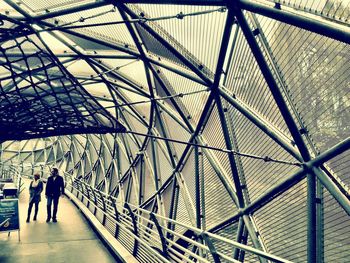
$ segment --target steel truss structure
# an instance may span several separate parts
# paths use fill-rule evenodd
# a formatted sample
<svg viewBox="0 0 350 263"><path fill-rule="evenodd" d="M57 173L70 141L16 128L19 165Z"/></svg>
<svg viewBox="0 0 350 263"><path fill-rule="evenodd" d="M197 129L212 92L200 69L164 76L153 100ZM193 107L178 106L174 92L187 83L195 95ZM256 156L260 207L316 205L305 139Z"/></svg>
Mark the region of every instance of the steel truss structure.
<svg viewBox="0 0 350 263"><path fill-rule="evenodd" d="M334 0L315 1L243 0L228 1L220 0L155 0L90 1L50 0L46 1L6 0L0 6L0 59L1 165L20 165L23 173L40 171L47 176L49 167L57 166L69 181L72 192L97 204L98 195L103 212L108 214L106 201L113 207L122 206L122 211L115 210L114 219L119 225L123 220L131 223L129 234L115 236L140 262L149 262L151 255L161 253L162 261L235 262L261 262L286 260L298 262L345 262L350 256L350 142L349 131L350 121L349 26L350 2ZM129 219L118 219L119 213L127 215ZM105 216L102 223L107 226Z"/></svg>

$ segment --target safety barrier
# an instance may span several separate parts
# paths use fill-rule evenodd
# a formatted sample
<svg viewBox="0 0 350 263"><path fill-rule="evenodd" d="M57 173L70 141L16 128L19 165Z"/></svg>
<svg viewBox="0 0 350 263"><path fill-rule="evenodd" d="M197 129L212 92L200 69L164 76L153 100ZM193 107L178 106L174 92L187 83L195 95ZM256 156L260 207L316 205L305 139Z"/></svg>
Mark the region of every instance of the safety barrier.
<svg viewBox="0 0 350 263"><path fill-rule="evenodd" d="M114 197L106 194L92 187L88 184L82 181L72 177L70 173L65 173L66 189L78 198L94 215L105 228L132 254L141 262L240 262L234 259L232 255L227 254L227 250L221 248L226 247L236 248L257 256L263 262L268 260L272 262L291 262L271 254L206 231L182 223L128 203L121 203Z"/></svg>
<svg viewBox="0 0 350 263"><path fill-rule="evenodd" d="M233 254L227 254L227 247L236 248L256 256L263 262L269 261L274 262L291 262L274 255L234 241L213 233L199 229L136 206L129 203L122 203L116 198L100 191L81 180L74 178L70 173L64 173L66 189L79 199L91 212L105 228L110 233L137 259L142 262L241 262L233 258ZM1 177L11 178L18 187L20 193L23 185L22 180L23 172L14 165L1 166Z"/></svg>

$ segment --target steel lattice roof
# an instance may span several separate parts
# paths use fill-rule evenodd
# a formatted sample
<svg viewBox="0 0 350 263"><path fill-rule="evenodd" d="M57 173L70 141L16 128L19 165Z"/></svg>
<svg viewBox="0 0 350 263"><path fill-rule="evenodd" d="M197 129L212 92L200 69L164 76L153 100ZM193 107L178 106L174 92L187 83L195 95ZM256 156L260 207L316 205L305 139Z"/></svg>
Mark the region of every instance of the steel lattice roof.
<svg viewBox="0 0 350 263"><path fill-rule="evenodd" d="M185 223L255 247L292 261L305 262L315 253L317 260L342 262L350 257L350 190L350 153L349 149L350 113L350 31L349 27L350 1L326 0L318 1L222 0L124 1L6 0L0 4L0 121L1 161L3 165L14 163L36 167L58 166L62 172L83 177L84 181L124 202L133 204ZM314 193L317 213L317 224L310 224L309 192ZM256 255L237 253L236 259L254 262L259 260ZM218 243L216 249L232 258L234 249ZM309 233L310 225L317 229L317 237ZM311 240L315 241L316 252L312 249Z"/></svg>

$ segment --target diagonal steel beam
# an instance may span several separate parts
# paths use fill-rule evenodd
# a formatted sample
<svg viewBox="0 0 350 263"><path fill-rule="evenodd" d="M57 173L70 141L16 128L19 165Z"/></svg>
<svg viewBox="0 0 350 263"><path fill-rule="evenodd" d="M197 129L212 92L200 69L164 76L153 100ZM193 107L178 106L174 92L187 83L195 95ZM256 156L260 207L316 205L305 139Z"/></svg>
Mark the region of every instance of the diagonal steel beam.
<svg viewBox="0 0 350 263"><path fill-rule="evenodd" d="M90 54L88 53L84 55L90 58L110 59L137 59L137 57L132 55L126 55L106 54L102 54L96 53ZM55 52L55 56L61 58L74 58L76 59L81 57L75 53L69 52L63 52L61 53ZM11 58L15 58L20 57L18 58L23 58L23 54L19 52L6 52L6 56ZM32 55L30 54L32 53L28 54L28 55ZM27 55L26 53L24 54Z"/></svg>
<svg viewBox="0 0 350 263"><path fill-rule="evenodd" d="M144 72L145 70L147 84L148 86L149 94L151 98L154 98L154 91L153 93L154 84L151 79L151 76L149 66L149 61L143 58L147 57L145 56L146 52L144 48L141 44L141 42L139 38L133 25L127 22L126 26L143 60ZM156 104L153 100L151 104L149 120L148 127L148 131L150 132L154 125L155 110ZM117 7L122 19L127 20L128 20L128 18L124 11ZM149 141L146 137L140 149L140 151L141 151L145 150L147 146Z"/></svg>
<svg viewBox="0 0 350 263"><path fill-rule="evenodd" d="M152 27L145 23L139 25L142 27L150 34L169 50L181 61L204 81L208 84L210 85L211 81L209 77L204 74L199 68L186 58L185 57L182 53L169 43L162 38ZM120 8L124 10L130 17L134 19L139 18L130 8L125 5L120 5L119 3Z"/></svg>
<svg viewBox="0 0 350 263"><path fill-rule="evenodd" d="M288 128L289 129L294 140L304 161L310 161L310 155L308 150L304 142L300 132L297 125L292 116L286 103L282 93L275 79L257 42L250 28L246 19L243 14L242 10L238 9L237 4L234 7L234 13L245 37L255 58L258 65L267 83L273 97L277 105Z"/></svg>
<svg viewBox="0 0 350 263"><path fill-rule="evenodd" d="M96 8L108 5L110 3L107 3L103 0L97 0L93 2L89 2L85 4L77 5L79 6L70 7L55 11L50 11L46 13L38 15L33 16L33 19L38 20L43 20L52 18L64 15L81 12L86 10L90 10Z"/></svg>
<svg viewBox="0 0 350 263"><path fill-rule="evenodd" d="M225 114L223 108L220 94L219 90L219 86L223 70L223 67L226 56L233 25L235 21L235 18L233 14L233 11L229 6L227 18L222 39L218 59L213 85L211 87L216 103L223 133L226 146L228 150L233 150L233 146L231 140L229 132ZM230 165L232 172L232 177L235 187L237 197L238 201L238 208L241 209L245 206L244 196L241 184L240 176L238 170L236 161L233 154L228 154ZM255 247L264 250L264 246L263 245L256 234L256 232L253 227L253 224L248 216L244 216L243 220L253 243ZM259 256L260 262L266 262L266 260Z"/></svg>
<svg viewBox="0 0 350 263"><path fill-rule="evenodd" d="M301 14L297 14L290 12L277 8L273 8L254 1L242 0L236 1L238 7L242 9L268 17L272 19L298 27L324 36L329 37L334 39L345 43L350 44L350 29L343 27L336 27L337 23L329 23L325 18L322 21L310 18Z"/></svg>
<svg viewBox="0 0 350 263"><path fill-rule="evenodd" d="M268 136L272 139L290 154L299 161L302 161L302 158L300 154L294 146L292 141L288 141L286 136L284 136L270 124L256 113L247 105L242 102L234 96L230 95L228 91L223 87L219 87L219 91L221 96L229 103L249 120L253 123Z"/></svg>
<svg viewBox="0 0 350 263"><path fill-rule="evenodd" d="M276 198L292 187L303 179L309 171L318 167L335 157L345 152L350 150L350 136L348 138L339 143L321 154L310 161L305 163L303 168L298 170L293 174L285 178L285 179L268 190L262 195L255 200L249 205L239 211L237 214L226 220L221 224L209 230L211 232L213 232L232 222L236 221L241 215L246 214L251 214L267 204L272 200ZM349 199L336 184L327 177L321 179L322 175L320 176L317 172L316 175L325 186L326 188L338 202L348 215L350 216L350 201ZM326 183L322 182L323 179Z"/></svg>

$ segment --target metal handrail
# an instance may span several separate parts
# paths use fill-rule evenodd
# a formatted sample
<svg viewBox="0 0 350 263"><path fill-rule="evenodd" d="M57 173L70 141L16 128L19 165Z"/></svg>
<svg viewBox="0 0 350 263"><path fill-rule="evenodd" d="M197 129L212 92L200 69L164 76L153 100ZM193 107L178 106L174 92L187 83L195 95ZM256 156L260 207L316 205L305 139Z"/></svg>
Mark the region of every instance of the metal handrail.
<svg viewBox="0 0 350 263"><path fill-rule="evenodd" d="M81 200L87 200L87 207L92 205L94 210L94 216L97 216L97 211L103 214L103 218L101 224L106 227L106 223L107 219L115 224L115 227L124 231L135 240L133 247L130 252L135 255L138 253L138 244L142 245L147 251L151 255L161 262L169 262L169 260L183 262L191 261L204 262L209 262L207 255L211 254L214 262L219 262L223 260L230 262L239 262L230 255L227 255L214 246L216 242L220 242L230 246L269 260L273 262L291 262L271 254L240 243L221 236L183 223L139 207L129 203L119 204L116 198L105 193L76 178L70 173L64 173L67 190L77 197L81 196ZM167 227L168 223L184 228L193 232L192 238ZM8 167L14 177L18 178L19 185L21 184L22 176L15 164ZM184 247L177 243L177 240L184 240L190 245L187 247ZM196 250L192 250L188 247L190 246L199 250L206 251L206 253L197 253ZM152 228L155 227L154 219L158 222L157 230ZM118 231L115 235L116 239L121 238ZM159 246L163 248L163 252L159 250ZM205 239L204 243L197 241ZM89 193L83 189L89 189ZM171 234L169 238L168 233Z"/></svg>
<svg viewBox="0 0 350 263"><path fill-rule="evenodd" d="M150 216L152 213L159 222L168 222L192 231L198 237L205 235L213 245L216 242L222 242L232 247L237 248L272 261L273 262L290 262L290 261L257 249L223 237L219 235L202 230L197 228L152 212L128 203L128 206L132 209L138 223L137 225L141 224L139 228L146 227L139 222L143 220L152 223L152 221L144 215ZM110 204L112 199L114 199L115 204L119 211L119 222L115 221L121 225L125 226L132 236L138 240L146 239L144 235L136 236L132 230L133 223L130 215L128 209L125 208L125 203L122 205L118 204L116 198L91 187L89 188L97 194L98 194L100 198L104 198L105 207L99 207L98 203L95 205L101 212L109 214L109 211L114 211L114 208ZM187 237L180 233L170 229L160 223L160 226L163 231L174 234L179 239L185 240L187 242L191 245L213 254L214 251L206 244L199 243L197 241ZM184 247L176 245L176 251L183 251L175 254L181 254L183 258L186 254L197 260L207 261L207 258L202 258L198 255ZM232 262L236 262L238 261L219 251L215 251L215 257L219 257L224 260ZM173 249L175 241L168 238L164 234L165 242L170 253L168 254L173 254ZM65 177L70 177L65 179L70 184L73 182L71 174L65 172ZM75 180L74 183L78 184L89 185L81 180ZM159 235L159 241L155 242L156 244L162 246L160 242L161 238ZM77 191L81 192L77 187L70 185ZM154 250L153 254L159 254L159 251ZM89 200L94 204L94 199ZM121 219L121 215L126 218ZM140 230L144 232L145 228ZM174 255L175 257L179 257L179 255ZM149 234L150 237L153 234ZM155 233L154 229L152 232ZM128 223L125 222L126 219Z"/></svg>

